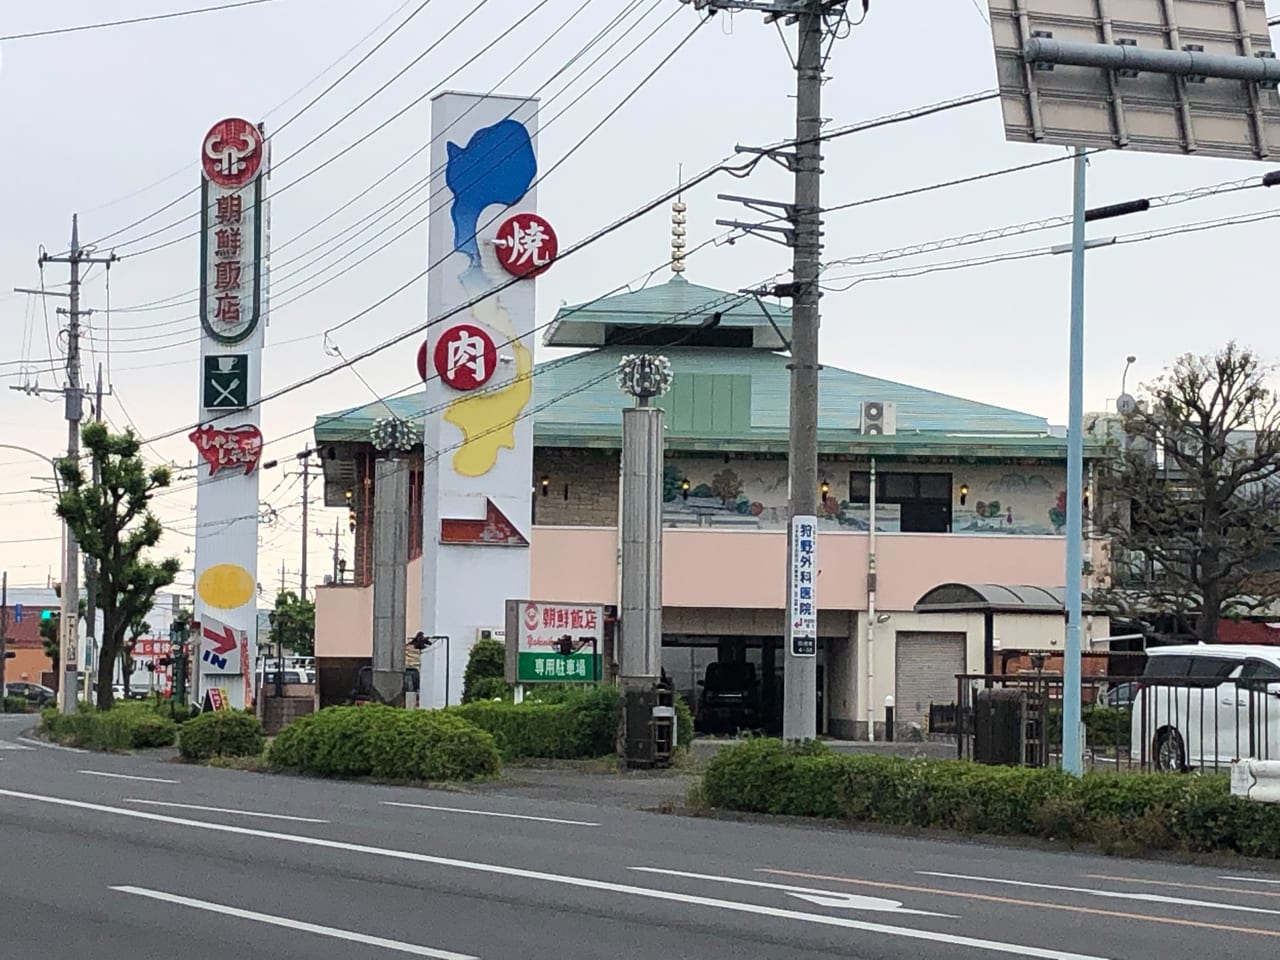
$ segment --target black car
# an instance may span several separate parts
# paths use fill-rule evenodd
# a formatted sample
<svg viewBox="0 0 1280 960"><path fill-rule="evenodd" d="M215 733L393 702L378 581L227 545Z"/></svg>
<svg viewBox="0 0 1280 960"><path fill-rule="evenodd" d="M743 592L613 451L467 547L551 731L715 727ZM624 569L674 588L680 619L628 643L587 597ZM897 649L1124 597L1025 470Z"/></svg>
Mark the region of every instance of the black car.
<svg viewBox="0 0 1280 960"><path fill-rule="evenodd" d="M39 684L23 681L5 684L5 697L25 699L30 705L41 707L52 704L56 701L56 692L52 689Z"/></svg>
<svg viewBox="0 0 1280 960"><path fill-rule="evenodd" d="M754 664L742 662L717 662L708 665L704 680L699 681L700 691L696 725L700 731L710 733L721 732L734 733L744 729L753 729L760 725L760 685Z"/></svg>

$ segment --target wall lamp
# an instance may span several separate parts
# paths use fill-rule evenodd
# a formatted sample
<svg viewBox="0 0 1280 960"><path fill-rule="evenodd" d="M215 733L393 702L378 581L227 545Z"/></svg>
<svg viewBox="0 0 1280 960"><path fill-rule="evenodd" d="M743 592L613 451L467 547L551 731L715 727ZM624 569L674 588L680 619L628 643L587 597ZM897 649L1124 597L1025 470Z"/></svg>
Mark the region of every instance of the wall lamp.
<svg viewBox="0 0 1280 960"><path fill-rule="evenodd" d="M543 475L540 480L541 493L544 497L548 495L550 482L549 476Z"/></svg>
<svg viewBox="0 0 1280 960"><path fill-rule="evenodd" d="M820 484L820 490L821 494L824 499L829 495L831 487L829 482L824 479Z"/></svg>
<svg viewBox="0 0 1280 960"><path fill-rule="evenodd" d="M969 491L969 488L967 484L962 484L959 489L959 502L961 506L965 505Z"/></svg>
<svg viewBox="0 0 1280 960"><path fill-rule="evenodd" d="M689 480L686 478L681 481L680 489L681 489L683 499L687 501L691 485Z"/></svg>

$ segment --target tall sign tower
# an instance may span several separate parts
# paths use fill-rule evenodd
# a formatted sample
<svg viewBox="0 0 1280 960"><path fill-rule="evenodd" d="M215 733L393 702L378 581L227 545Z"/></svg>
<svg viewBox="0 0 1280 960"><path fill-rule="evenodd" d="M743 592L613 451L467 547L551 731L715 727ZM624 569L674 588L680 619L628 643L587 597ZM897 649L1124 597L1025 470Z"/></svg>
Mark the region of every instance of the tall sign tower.
<svg viewBox="0 0 1280 960"><path fill-rule="evenodd" d="M199 427L189 435L198 453L195 561L195 616L199 630L192 643L196 700L201 702L209 690L221 690L233 707L244 708L252 701L256 653L259 466L263 444L260 427L261 359L266 321L265 266L269 220L265 191L267 149L261 127L245 120L231 117L214 125L202 141L200 311L202 331L198 388Z"/></svg>
<svg viewBox="0 0 1280 960"><path fill-rule="evenodd" d="M443 169L447 189L440 191L429 215L429 243L428 316L436 318L501 286L501 291L430 327L420 355L425 383L422 593L422 631L443 641L422 657L422 706L435 708L457 698L469 651L481 630L503 630L506 599L529 596L533 427L530 412L534 355L535 276L547 269L558 251L554 229L536 213L536 100L445 92L433 100L431 169Z"/></svg>

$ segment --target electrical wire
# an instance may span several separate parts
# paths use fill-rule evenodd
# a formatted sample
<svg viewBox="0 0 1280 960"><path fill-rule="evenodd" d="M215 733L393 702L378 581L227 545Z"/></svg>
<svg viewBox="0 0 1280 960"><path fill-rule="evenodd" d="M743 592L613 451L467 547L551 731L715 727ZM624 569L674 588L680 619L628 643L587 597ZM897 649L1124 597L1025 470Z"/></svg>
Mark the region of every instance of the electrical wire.
<svg viewBox="0 0 1280 960"><path fill-rule="evenodd" d="M0 36L0 42L29 39L123 26L155 22L247 7L276 2L276 0L237 0L239 1L216 6L151 15L115 21L91 23L4 36Z"/></svg>
<svg viewBox="0 0 1280 960"><path fill-rule="evenodd" d="M480 105L477 100L435 136L403 158L387 173L310 226L281 243L272 245L273 259L282 250L296 242L357 202L437 142ZM441 165L365 217L298 255L276 263L277 270L296 262L354 230L357 236L381 218L382 213L444 174L445 165ZM533 92L532 97L536 97L571 67L641 4L642 0L631 0L628 6L604 27ZM592 4L593 0L585 1L547 37L537 45L488 91L490 96L527 64ZM199 288L125 308L117 308L117 312L140 312L146 310L166 310L187 303L198 303ZM655 0L650 9L617 40L608 46L586 69L596 65L624 37L657 8L664 0ZM564 94L587 70L583 70L554 95L539 104L538 112ZM464 64L446 77L428 93L435 92L469 64ZM506 33L496 38L490 49L513 32L520 24L514 24ZM186 322L195 316L148 326L160 326ZM180 297L193 297L178 303L168 302ZM506 115L509 120L520 107L515 107ZM300 270L276 279L286 279ZM146 329L140 325L131 329Z"/></svg>

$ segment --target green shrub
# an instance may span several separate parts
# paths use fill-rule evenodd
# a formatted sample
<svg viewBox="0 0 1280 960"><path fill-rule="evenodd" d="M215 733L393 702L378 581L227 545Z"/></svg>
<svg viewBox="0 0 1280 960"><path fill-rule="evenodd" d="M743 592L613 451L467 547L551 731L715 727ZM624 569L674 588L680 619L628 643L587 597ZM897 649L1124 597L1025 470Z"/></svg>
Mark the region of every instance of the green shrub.
<svg viewBox="0 0 1280 960"><path fill-rule="evenodd" d="M1087 705L1082 708L1081 714L1088 746L1096 750L1103 750L1129 747L1131 735L1131 711L1127 708L1111 708L1100 705ZM1062 706L1051 706L1048 713L1048 741L1053 744L1062 744Z"/></svg>
<svg viewBox="0 0 1280 960"><path fill-rule="evenodd" d="M612 687L587 687L565 693L559 703L529 702L518 704L503 702L477 701L445 710L491 733L502 758L584 759L613 754L616 748L619 696Z"/></svg>
<svg viewBox="0 0 1280 960"><path fill-rule="evenodd" d="M497 696L505 698L510 689L505 682L505 643L495 639L480 639L472 647L464 673L464 681L462 702L467 703L479 699L492 699ZM492 692L501 689L500 694Z"/></svg>
<svg viewBox="0 0 1280 960"><path fill-rule="evenodd" d="M184 724L181 729L178 740L179 752L184 759L202 761L217 757L254 757L262 754L265 744L265 731L256 717L246 712L230 710L205 712Z"/></svg>
<svg viewBox="0 0 1280 960"><path fill-rule="evenodd" d="M173 721L156 714L148 708L122 704L109 711L100 711L82 702L74 714L62 715L57 708L50 707L41 711L40 730L51 740L64 744L92 750L113 751L170 746L175 742L178 727Z"/></svg>
<svg viewBox="0 0 1280 960"><path fill-rule="evenodd" d="M677 750L681 753L687 752L694 735L694 720L692 712L687 702L677 693L674 698L674 703L676 714Z"/></svg>
<svg viewBox="0 0 1280 960"><path fill-rule="evenodd" d="M32 708L29 702L23 697L3 697L3 713L27 713L32 712Z"/></svg>
<svg viewBox="0 0 1280 960"><path fill-rule="evenodd" d="M1152 850L1225 851L1257 857L1280 858L1280 807L1252 802L1231 796L1227 776L1184 776L1173 774L1096 774L1077 779L1055 769L984 766L960 761L912 760L874 755L840 755L817 743L789 747L777 740L758 739L723 749L708 762L699 797L713 807L758 813L845 818L852 821L977 833L1036 836L1068 842L1092 841L1109 853L1129 854Z"/></svg>
<svg viewBox="0 0 1280 960"><path fill-rule="evenodd" d="M431 781L469 780L496 775L500 768L500 757L492 736L451 712L397 709L379 704L357 707L331 707L302 718L280 732L272 744L268 760L275 767L332 777L373 776L382 779Z"/></svg>

